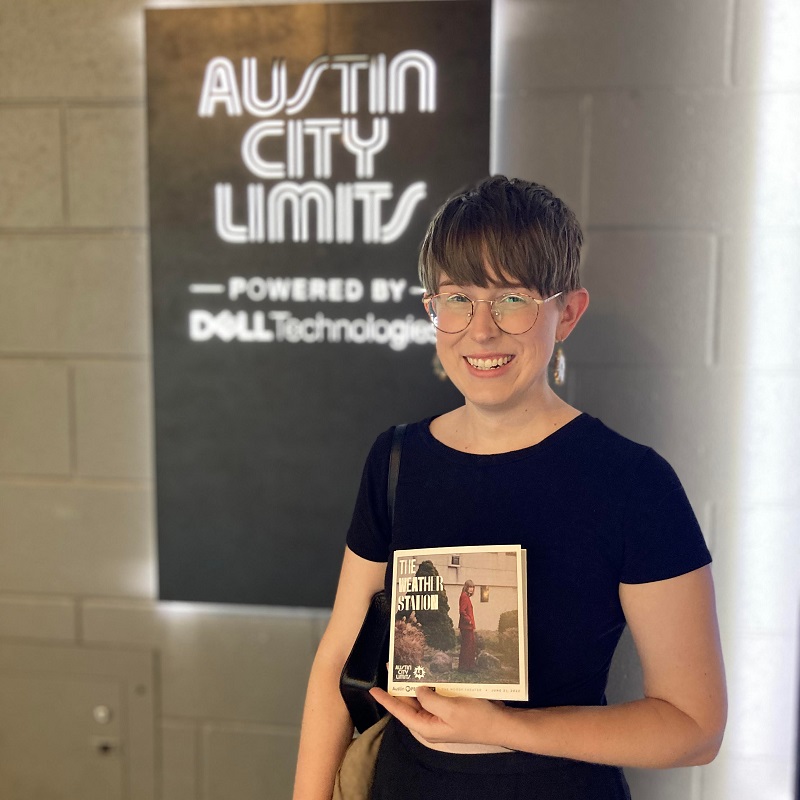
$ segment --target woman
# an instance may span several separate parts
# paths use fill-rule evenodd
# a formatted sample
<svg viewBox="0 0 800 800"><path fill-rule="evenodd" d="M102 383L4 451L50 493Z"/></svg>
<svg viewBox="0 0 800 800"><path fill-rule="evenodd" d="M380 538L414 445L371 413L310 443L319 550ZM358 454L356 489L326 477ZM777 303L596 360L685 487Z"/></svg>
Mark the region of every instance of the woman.
<svg viewBox="0 0 800 800"><path fill-rule="evenodd" d="M338 692L338 677L372 594L393 579L386 567L395 548L519 543L528 551L529 702L501 704L479 699L444 697L422 686L416 699L391 697L377 688L372 693L393 715L381 743L373 787L373 800L416 797L457 798L485 789L497 797L566 800L630 797L620 767L672 767L708 763L719 751L726 715L725 687L708 553L685 493L670 466L651 449L629 441L561 400L548 385L548 366L556 343L567 339L590 302L578 276L582 232L572 212L543 186L496 176L450 199L434 217L421 248L420 269L426 308L437 330L437 353L450 379L464 396L464 404L449 413L408 426L404 440L393 527L389 526L385 495L391 432L380 435L369 454L350 529L335 606L312 669L303 721L295 795L298 800L329 799L336 769L351 736L351 724ZM629 626L643 666L644 697L608 707L604 693L611 658L625 624Z"/></svg>
<svg viewBox="0 0 800 800"><path fill-rule="evenodd" d="M458 666L458 672L471 672L475 670L476 649L475 626L474 612L471 598L475 590L473 580L466 580L459 598L459 624L460 646Z"/></svg>

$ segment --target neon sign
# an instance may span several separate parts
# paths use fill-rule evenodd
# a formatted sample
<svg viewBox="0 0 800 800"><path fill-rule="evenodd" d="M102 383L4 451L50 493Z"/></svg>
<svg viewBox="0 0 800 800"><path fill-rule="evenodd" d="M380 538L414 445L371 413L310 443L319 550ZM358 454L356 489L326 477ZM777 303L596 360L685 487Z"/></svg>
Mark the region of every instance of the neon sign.
<svg viewBox="0 0 800 800"><path fill-rule="evenodd" d="M240 80L232 60L218 56L207 62L197 112L200 118L209 118L220 112L234 118L248 114L258 119L241 138L241 161L255 178L278 182L267 188L263 183L249 182L237 199L232 183L220 182L214 186L214 221L219 239L231 244L296 242L351 244L358 238L366 244L392 244L406 231L418 204L427 197L427 184L420 180L405 187L389 213L384 209L396 198L392 182L374 180L376 159L390 141L390 116L407 112L407 84L413 75L416 82L419 113L436 112L436 64L432 57L419 50L405 50L388 61L385 54L369 55L349 54L317 57L307 66L293 95L289 96L286 58L272 60L270 98L259 97L257 58L242 58ZM308 106L324 72L339 71L341 117L273 119L279 113L295 117ZM354 181L337 182L332 186L322 182L331 178L334 146L341 146L354 158ZM361 131L355 115L359 110L359 99L365 92L372 123L370 131ZM280 159L264 157L262 149L280 140ZM355 230L357 206L362 220L360 231ZM306 160L306 146L311 143L311 158Z"/></svg>

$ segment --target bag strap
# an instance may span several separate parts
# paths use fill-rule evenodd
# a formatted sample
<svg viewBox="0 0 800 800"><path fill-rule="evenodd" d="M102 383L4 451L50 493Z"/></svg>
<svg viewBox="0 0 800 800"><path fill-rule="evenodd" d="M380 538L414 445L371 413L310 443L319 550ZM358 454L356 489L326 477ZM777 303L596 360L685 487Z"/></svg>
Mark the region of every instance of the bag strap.
<svg viewBox="0 0 800 800"><path fill-rule="evenodd" d="M404 434L405 434L406 424L401 424L394 427L392 443L390 454L387 490L387 500L389 515L390 526L393 526L394 521L395 497L399 474L400 459Z"/></svg>

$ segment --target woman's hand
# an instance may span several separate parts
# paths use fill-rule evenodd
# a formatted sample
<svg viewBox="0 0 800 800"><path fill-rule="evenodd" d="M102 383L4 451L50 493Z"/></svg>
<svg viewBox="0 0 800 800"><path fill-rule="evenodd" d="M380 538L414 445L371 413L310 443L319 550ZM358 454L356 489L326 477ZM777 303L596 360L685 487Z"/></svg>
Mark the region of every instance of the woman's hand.
<svg viewBox="0 0 800 800"><path fill-rule="evenodd" d="M497 739L501 734L504 719L508 710L502 702L461 697L446 697L425 686L419 686L417 690L417 699L393 697L380 688L374 688L370 692L374 698L411 731L432 743L452 743L501 744Z"/></svg>

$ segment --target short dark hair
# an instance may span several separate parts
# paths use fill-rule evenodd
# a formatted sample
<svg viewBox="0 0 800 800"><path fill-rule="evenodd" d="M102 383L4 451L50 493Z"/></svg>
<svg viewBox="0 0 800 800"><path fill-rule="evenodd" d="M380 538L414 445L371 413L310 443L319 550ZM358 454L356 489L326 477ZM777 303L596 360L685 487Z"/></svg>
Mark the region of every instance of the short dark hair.
<svg viewBox="0 0 800 800"><path fill-rule="evenodd" d="M580 253L583 237L579 221L567 205L543 185L498 175L485 179L473 187L462 190L450 197L433 217L422 244L419 259L419 276L425 291L433 293L437 291L443 274L455 284L486 287L498 281L491 275L537 290L543 297L580 288Z"/></svg>

